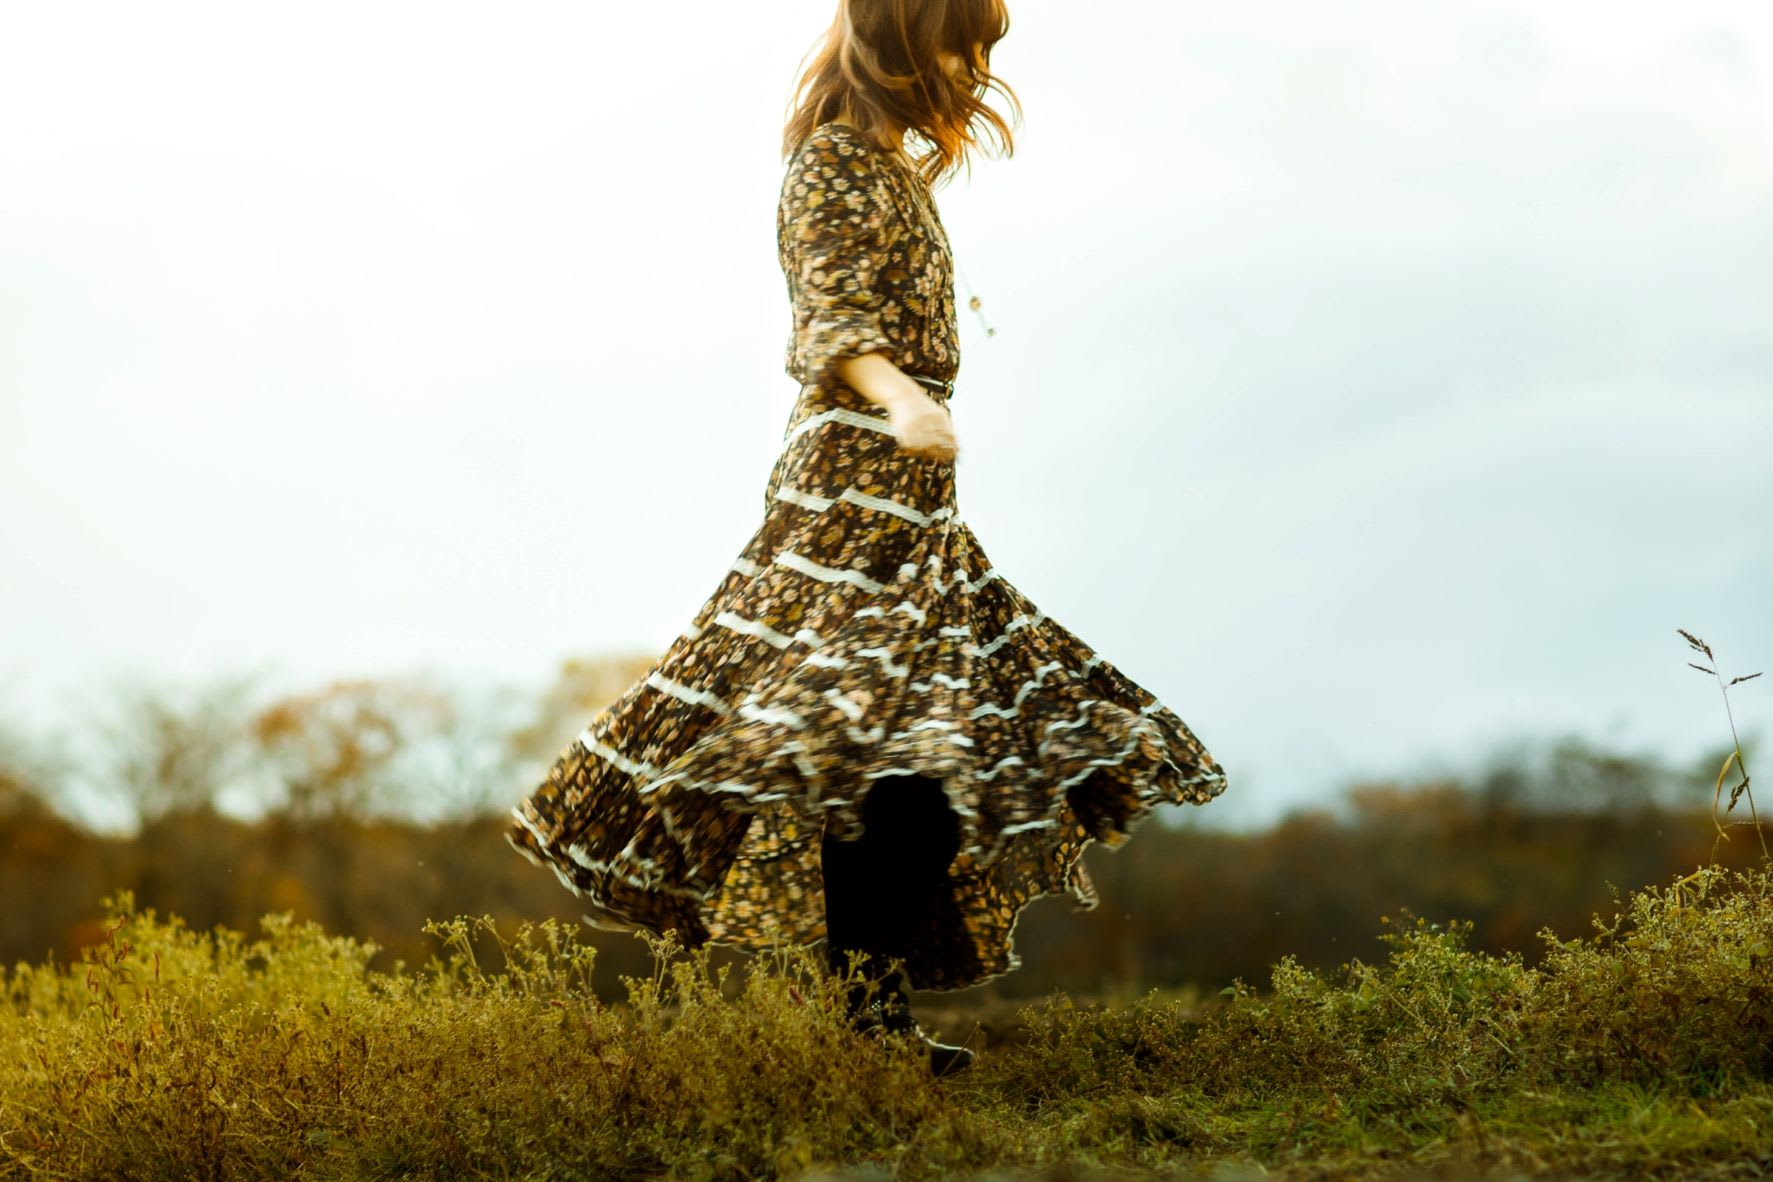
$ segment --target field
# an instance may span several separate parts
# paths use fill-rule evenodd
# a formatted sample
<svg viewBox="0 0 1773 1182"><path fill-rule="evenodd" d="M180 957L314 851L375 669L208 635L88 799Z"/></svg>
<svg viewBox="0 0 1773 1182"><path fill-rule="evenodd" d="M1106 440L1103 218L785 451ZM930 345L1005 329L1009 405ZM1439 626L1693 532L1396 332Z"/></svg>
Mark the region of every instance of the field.
<svg viewBox="0 0 1773 1182"><path fill-rule="evenodd" d="M1094 1178L1098 1177L1335 1178L1514 1176L1714 1179L1767 1177L1773 1162L1773 870L1709 868L1632 892L1585 937L1564 941L1545 931L1546 955L1537 966L1468 949L1469 924L1378 916L1388 956L1321 976L1284 957L1259 989L1240 980L1219 996L1151 992L1119 1005L1088 1004L1056 994L1038 1003L965 1013L922 996L922 1020L981 1049L971 1071L932 1080L913 1045L864 1042L836 1018L836 991L809 950L788 948L734 967L651 937L652 974L627 978L624 1002L600 1002L588 987L595 952L554 919L502 931L486 916L427 924L439 951L423 968L369 969L374 947L271 912L252 937L223 927L200 933L119 893L106 897L107 933L74 964L17 964L6 974L0 1041L0 1178Z"/></svg>

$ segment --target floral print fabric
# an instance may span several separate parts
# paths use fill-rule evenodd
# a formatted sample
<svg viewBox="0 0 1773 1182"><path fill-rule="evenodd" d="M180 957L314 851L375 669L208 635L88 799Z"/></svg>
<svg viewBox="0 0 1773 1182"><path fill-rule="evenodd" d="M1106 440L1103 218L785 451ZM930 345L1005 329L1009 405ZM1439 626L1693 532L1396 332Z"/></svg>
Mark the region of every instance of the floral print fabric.
<svg viewBox="0 0 1773 1182"><path fill-rule="evenodd" d="M843 384L828 372L834 360L880 349L903 369L946 381L956 376L959 357L949 244L928 188L907 166L845 125L829 124L811 134L787 172L777 218L778 253L786 278L795 321L787 352L787 371L804 384Z"/></svg>
<svg viewBox="0 0 1773 1182"><path fill-rule="evenodd" d="M763 520L688 626L646 675L592 719L531 794L513 807L506 841L582 899L595 926L678 931L690 947L711 941L759 951L780 940L809 944L826 936L820 851L824 834L859 837L861 802L877 783L890 792L898 774L918 773L938 780L962 827L961 849L948 871L955 905L930 912L906 969L913 988L955 990L1017 968L1012 936L1020 911L1041 894L1064 894L1086 909L1098 900L1079 855L1091 840L1116 847L1158 804L1206 803L1225 791L1226 774L1181 718L1030 601L995 567L957 509L954 465L900 451L884 412L834 376L834 360L879 349L907 371L952 380L959 365L949 246L930 194L914 172L851 128L827 123L810 135L788 167L781 195L777 240L794 318L785 365L802 384L764 491ZM930 393L947 405L951 386Z"/></svg>

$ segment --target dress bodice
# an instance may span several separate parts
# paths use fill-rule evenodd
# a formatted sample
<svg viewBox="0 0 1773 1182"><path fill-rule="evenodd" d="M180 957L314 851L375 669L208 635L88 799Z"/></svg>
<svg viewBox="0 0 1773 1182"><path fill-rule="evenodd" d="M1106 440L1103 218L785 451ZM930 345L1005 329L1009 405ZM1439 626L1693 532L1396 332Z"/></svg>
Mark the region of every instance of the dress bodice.
<svg viewBox="0 0 1773 1182"><path fill-rule="evenodd" d="M880 350L904 370L951 381L960 368L951 249L929 186L909 165L847 124L824 123L809 133L788 165L778 206L778 252L792 306L793 326L785 357L787 372L805 385L832 385L840 380L829 369L834 360Z"/></svg>

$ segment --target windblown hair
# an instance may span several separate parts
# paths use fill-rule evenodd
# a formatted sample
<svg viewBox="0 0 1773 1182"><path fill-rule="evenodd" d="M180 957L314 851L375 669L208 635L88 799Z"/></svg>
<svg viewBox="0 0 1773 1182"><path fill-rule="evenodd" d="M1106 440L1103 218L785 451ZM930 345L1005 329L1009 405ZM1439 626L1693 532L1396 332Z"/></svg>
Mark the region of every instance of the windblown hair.
<svg viewBox="0 0 1773 1182"><path fill-rule="evenodd" d="M1004 0L839 0L836 18L796 85L784 134L783 153L787 159L815 127L837 118L847 105L850 117L874 137L899 124L923 143L916 160L918 170L931 186L968 163L969 150L981 147L980 131L988 131L1005 157L1014 151L1010 124L983 100L991 89L1005 96L1019 120L1021 107L1013 91L989 70L990 49L1008 32L1009 20ZM956 54L968 66L959 85L943 69L936 56L945 50Z"/></svg>

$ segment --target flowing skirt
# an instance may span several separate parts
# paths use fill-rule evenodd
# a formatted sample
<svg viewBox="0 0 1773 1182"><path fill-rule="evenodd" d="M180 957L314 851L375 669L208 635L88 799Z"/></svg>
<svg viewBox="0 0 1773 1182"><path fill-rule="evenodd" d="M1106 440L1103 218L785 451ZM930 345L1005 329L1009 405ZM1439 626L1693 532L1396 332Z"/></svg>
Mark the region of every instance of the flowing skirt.
<svg viewBox="0 0 1773 1182"><path fill-rule="evenodd" d="M1117 847L1157 804L1204 804L1224 792L1227 776L1182 719L1020 593L994 564L957 511L953 463L916 457L898 448L884 412L851 391L803 387L765 491L763 522L691 622L647 674L592 719L533 792L512 808L505 839L585 902L594 926L678 932L690 948L709 941L754 950L826 937L820 850L826 834L853 841L870 787L910 773L938 779L961 828L960 850L948 868L954 906L931 910L905 970L915 989L959 989L1016 969L1012 934L1021 909L1038 896L1063 893L1085 910L1098 900L1080 855L1091 840Z"/></svg>

